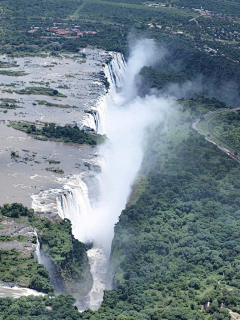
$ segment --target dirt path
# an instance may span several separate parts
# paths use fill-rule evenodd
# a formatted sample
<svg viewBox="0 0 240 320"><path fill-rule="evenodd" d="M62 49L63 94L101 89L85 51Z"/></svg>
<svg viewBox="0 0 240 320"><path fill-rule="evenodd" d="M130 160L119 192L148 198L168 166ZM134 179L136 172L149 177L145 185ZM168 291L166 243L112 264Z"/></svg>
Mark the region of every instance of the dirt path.
<svg viewBox="0 0 240 320"><path fill-rule="evenodd" d="M229 312L232 320L240 320L240 314L237 313L232 311L233 310L228 309Z"/></svg>
<svg viewBox="0 0 240 320"><path fill-rule="evenodd" d="M80 11L82 10L86 3L86 1L82 1L84 2L77 8L73 14L73 15L70 16L70 20L71 19L77 18Z"/></svg>
<svg viewBox="0 0 240 320"><path fill-rule="evenodd" d="M196 17L189 20L190 21L195 21L197 25L198 25L201 29L202 27L197 20L198 17Z"/></svg>

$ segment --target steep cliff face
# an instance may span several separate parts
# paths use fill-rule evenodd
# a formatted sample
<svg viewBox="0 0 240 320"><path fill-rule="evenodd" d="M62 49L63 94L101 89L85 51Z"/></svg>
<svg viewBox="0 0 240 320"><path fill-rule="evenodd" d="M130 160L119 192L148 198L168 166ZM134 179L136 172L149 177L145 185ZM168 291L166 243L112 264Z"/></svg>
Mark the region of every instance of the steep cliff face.
<svg viewBox="0 0 240 320"><path fill-rule="evenodd" d="M81 308L86 304L86 297L92 286L92 277L91 275L85 246L73 237L72 230L70 221L66 219L62 221L51 221L46 219L42 219L38 227L39 229L39 240L41 247L40 254L38 258L40 263L43 263L48 270L51 276L51 283L54 285L56 293L67 293L72 294Z"/></svg>
<svg viewBox="0 0 240 320"><path fill-rule="evenodd" d="M109 169L115 161L111 158L110 154L117 154L114 151L108 152L110 144L108 140L105 145L98 149L99 156L84 164L88 166L89 171L75 176L65 187L65 191L57 200L57 206L59 215L62 219L66 218L71 221L73 228L73 233L76 238L82 242L86 243L91 242L94 246L88 250L87 255L88 255L93 282L92 288L87 298L89 302L87 307L93 310L97 310L101 303L106 285L106 274L110 248L111 238L110 233L113 233L114 222L115 222L113 216L108 219L104 218L114 212L117 213L121 210L113 210L109 201L109 190L112 189L110 180ZM115 107L115 100L118 89L121 87L125 70L125 61L123 56L119 53L112 52L102 71L102 80L105 79L109 85L109 89L106 84L106 90L104 95L100 97L97 103L86 115L85 125L100 133L106 135L110 139L108 128L110 124L115 122L109 119L109 115ZM67 286L71 289L72 283L68 282ZM69 293L76 297L70 289ZM103 229L105 236L101 235ZM85 286L87 292L89 286ZM65 269L60 270L63 274ZM72 273L68 269L68 274ZM78 292L82 290L74 289ZM84 278L87 272L85 271Z"/></svg>

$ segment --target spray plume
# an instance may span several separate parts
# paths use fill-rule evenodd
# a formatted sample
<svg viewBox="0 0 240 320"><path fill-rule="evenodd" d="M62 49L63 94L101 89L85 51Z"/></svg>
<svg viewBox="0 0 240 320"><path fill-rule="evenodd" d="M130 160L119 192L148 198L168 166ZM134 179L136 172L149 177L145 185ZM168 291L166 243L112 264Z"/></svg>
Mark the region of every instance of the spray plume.
<svg viewBox="0 0 240 320"><path fill-rule="evenodd" d="M158 125L159 121L163 120L169 110L169 100L158 98L153 95L140 98L137 93L136 77L143 66L153 66L165 53L158 48L153 40L142 40L135 43L131 51L123 81L123 86L119 92L112 92L112 103L108 107L105 132L108 138L107 142L100 148L100 152L103 156L104 162L100 182L100 193L99 200L93 205L88 205L84 207L78 208L79 214L75 215L74 221L72 221L74 234L81 242L93 242L94 247L103 247L108 256L110 252L111 243L114 233L114 225L125 206L131 191L131 187L140 168L143 158L143 148L142 144L146 130L150 126Z"/></svg>
<svg viewBox="0 0 240 320"><path fill-rule="evenodd" d="M101 303L106 285L106 275L115 225L121 212L125 207L135 179L141 166L144 154L143 142L149 128L153 128L166 118L171 111L171 98L162 98L152 94L141 99L138 93L137 75L144 66L153 66L164 56L165 51L158 48L154 41L145 39L135 42L132 46L127 64L118 60L121 55L113 54L114 58L106 72L111 83L110 90L102 99L100 105L101 115L99 121L100 132L106 134L108 139L105 144L99 147L102 173L98 175L99 189L97 200L93 201L93 197L89 195L89 190L81 175L75 177L75 181L71 181L75 187L69 185L69 192L58 200L59 215L63 218L71 219L74 236L83 243L93 243L93 248L87 251L91 271L93 279L93 285L88 297L90 309L97 310Z"/></svg>

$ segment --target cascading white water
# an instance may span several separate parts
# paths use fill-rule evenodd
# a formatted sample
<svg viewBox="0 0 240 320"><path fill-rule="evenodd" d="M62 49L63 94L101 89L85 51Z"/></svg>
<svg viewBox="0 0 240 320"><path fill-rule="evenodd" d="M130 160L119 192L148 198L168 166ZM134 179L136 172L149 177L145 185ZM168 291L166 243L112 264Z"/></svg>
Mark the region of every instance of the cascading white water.
<svg viewBox="0 0 240 320"><path fill-rule="evenodd" d="M9 287L5 285L1 284L0 285L0 298L12 297L13 298L19 298L23 296L27 296L31 295L38 296L44 296L47 294L42 293L32 289L20 287L15 286L13 287Z"/></svg>
<svg viewBox="0 0 240 320"><path fill-rule="evenodd" d="M82 226L84 229L84 224L78 224L79 220L79 216L81 216L83 220L88 218L88 215L91 210L91 206L90 204L87 185L84 182L81 175L75 176L75 180L73 185L73 180L70 185L66 185L65 188L67 192L63 194L60 198L57 199L57 205L59 212L59 214L62 219L66 218L70 220L72 224L73 228L73 233L76 233L75 229L80 230L80 233L84 234L84 230L81 230ZM89 239L82 239L83 242L85 242Z"/></svg>
<svg viewBox="0 0 240 320"><path fill-rule="evenodd" d="M39 264L43 264L49 273L51 277L51 279L50 283L54 286L55 294L58 294L65 293L64 287L63 287L61 279L60 279L54 275L56 269L54 264L51 260L46 254L45 252L41 250L41 245L38 236L36 228L34 231L34 234L36 238L36 248L35 252L37 257L37 261ZM26 295L28 294L24 294L22 295ZM41 293L44 295L46 294Z"/></svg>
<svg viewBox="0 0 240 320"><path fill-rule="evenodd" d="M86 174L81 174L75 177L69 184L65 185L65 189L67 192L57 199L57 206L59 215L62 219L66 218L70 220L72 224L73 235L82 242L91 242L94 240L88 235L92 231L86 232L86 228L91 228L90 224L88 226L83 221L89 221L95 206L90 204L88 188L83 178L86 178ZM111 53L112 58L109 64L104 67L104 72L110 84L109 90L99 100L97 104L85 118L82 125L90 127L101 134L107 134L106 130L106 126L108 109L115 104L114 98L117 94L117 90L122 86L126 65L123 55L119 53ZM105 288L106 272L108 264L108 255L102 247L98 245L87 251L91 272L93 279L93 286L88 298L89 302L89 308L95 310L99 308L103 296L103 292ZM101 156L91 161L93 165L97 165L101 168L101 172L105 171L106 167L104 151ZM95 174L95 177L101 187L102 184L102 174Z"/></svg>
<svg viewBox="0 0 240 320"><path fill-rule="evenodd" d="M123 55L115 52L111 52L110 54L112 58L110 62L104 68L104 72L107 79L110 84L110 88L107 93L102 96L97 103L91 110L92 112L86 114L81 125L91 128L97 132L101 134L106 134L106 125L107 107L114 103L114 96L118 89L122 87L123 83L123 77L125 73L126 64Z"/></svg>
<svg viewBox="0 0 240 320"><path fill-rule="evenodd" d="M104 145L99 148L99 152L102 156L105 164L102 168L99 178L99 195L97 201L90 201L86 183L79 177L78 187L71 190L68 194L63 196L58 202L59 213L61 217L70 219L72 223L74 236L82 242L93 242L93 249L87 250L93 279L93 287L89 295L89 308L98 309L102 300L109 255L114 232L114 225L125 206L133 184L142 162L143 156L143 150L142 143L146 129L159 123L164 118L169 107L169 101L152 96L141 98L137 95L137 88L135 82L135 78L143 66L150 66L155 60L157 48L152 40L145 40L135 44L126 66L121 54L114 54L111 63L105 67L105 73L110 84L110 89L100 100L96 108L99 115L98 131L107 135L108 139Z"/></svg>

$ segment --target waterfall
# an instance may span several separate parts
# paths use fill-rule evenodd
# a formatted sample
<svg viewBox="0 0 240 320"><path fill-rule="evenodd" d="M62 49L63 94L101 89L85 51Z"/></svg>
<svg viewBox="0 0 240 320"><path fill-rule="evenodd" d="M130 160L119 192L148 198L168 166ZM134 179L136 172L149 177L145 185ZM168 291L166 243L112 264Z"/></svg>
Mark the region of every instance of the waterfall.
<svg viewBox="0 0 240 320"><path fill-rule="evenodd" d="M80 241L85 242L91 240L83 236L86 232L86 224L79 223L79 219L86 220L93 208L90 202L89 191L87 184L84 180L89 180L89 177L86 177L86 173L82 173L81 175L75 176L64 186L65 192L59 197L57 197L57 207L59 216L63 219L66 218L70 220L72 224L73 233ZM110 52L111 57L111 61L104 66L104 72L110 84L109 90L101 97L94 108L92 108L90 113L87 113L88 117L84 119L83 124L84 126L88 126L102 134L106 134L107 110L115 103L114 100L117 92L123 84L123 79L125 71L126 65L123 55L115 52ZM102 172L106 165L104 159L104 155L100 155L99 157L90 161L92 165L99 166ZM94 177L100 186L101 184L101 174L94 174ZM93 184L92 179L91 182Z"/></svg>
<svg viewBox="0 0 240 320"><path fill-rule="evenodd" d="M91 273L93 278L93 285L91 290L88 295L89 304L89 308L93 310L97 310L100 306L101 300L102 302L103 292L106 287L106 271L108 267L108 258L103 248L97 248L95 247L89 250L88 251L88 258L90 266Z"/></svg>
<svg viewBox="0 0 240 320"><path fill-rule="evenodd" d="M54 286L55 293L58 294L67 293L65 289L62 281L58 276L57 268L56 267L52 261L41 248L41 244L40 244L36 228L34 231L34 234L36 238L36 250L35 252L37 257L37 261L39 264L43 264L46 269L49 273L50 277L50 284Z"/></svg>
<svg viewBox="0 0 240 320"><path fill-rule="evenodd" d="M112 241L114 234L114 226L117 222L119 217L127 202L131 189L141 165L143 158L143 148L142 144L147 128L157 125L166 117L169 109L169 102L153 95L142 98L138 95L136 77L143 66L151 66L156 59L158 49L153 40L144 40L134 46L127 64L125 64L122 54L116 53L111 53L113 59L104 67L105 74L110 84L110 88L104 96L100 98L94 110L98 113L97 124L98 132L106 134L108 138L104 144L99 147L100 156L97 161L101 160L101 173L95 174L95 182L98 181L98 188L97 197L93 198L93 193L89 191L89 187L93 180L89 182L88 177L80 174L77 186L65 187L68 192L58 199L57 204L60 217L71 219L73 227L73 235L82 242L93 244L92 249L87 251L93 280L93 287L88 296L89 308L96 310L100 306L103 296L103 291L106 286L106 276ZM88 116L93 116L94 112Z"/></svg>
<svg viewBox="0 0 240 320"><path fill-rule="evenodd" d="M114 52L111 53L112 59L110 63L106 65L104 71L107 78L110 83L110 88L114 87L115 91L119 90L122 86L126 67L126 63L122 54Z"/></svg>
<svg viewBox="0 0 240 320"><path fill-rule="evenodd" d="M88 215L91 210L90 200L89 199L88 188L86 184L82 179L83 175L78 175L80 176L75 176L75 179L71 181L69 185L65 185L65 190L64 194L57 198L57 206L59 214L62 219L66 218L70 220L72 224L72 232L76 237L76 228L82 234L86 233L83 231L84 225L79 223L79 219L86 219ZM81 238L81 242L86 242L88 239Z"/></svg>
<svg viewBox="0 0 240 320"><path fill-rule="evenodd" d="M83 116L82 126L81 124L81 129L88 128L92 129L97 132L97 125L98 125L93 114L88 112Z"/></svg>
<svg viewBox="0 0 240 320"><path fill-rule="evenodd" d="M91 110L91 112L86 114L83 120L83 125L92 129L101 134L106 134L106 126L107 108L114 103L114 96L117 91L122 87L123 83L123 79L125 71L126 65L123 55L119 53L114 52L110 52L111 58L110 62L104 66L104 73L110 85L109 90L106 90L105 94L100 98L95 106Z"/></svg>
<svg viewBox="0 0 240 320"><path fill-rule="evenodd" d="M16 286L12 287L8 286L5 285L0 283L0 298L4 298L8 297L15 298L19 298L23 296L27 296L31 295L36 296L44 296L47 294L42 293L32 289L21 287Z"/></svg>
<svg viewBox="0 0 240 320"><path fill-rule="evenodd" d="M96 196L99 190L99 197L101 197L101 192L104 187L102 181L102 174L106 169L104 154L100 149L100 156L91 161L93 166L97 166L101 168L101 173L96 172L89 183L89 176L84 173L74 177L71 182L65 185L66 192L57 198L57 206L59 215L62 219L66 218L70 220L72 224L72 232L77 239L84 243L93 242L93 248L87 251L91 271L93 279L93 286L88 296L89 308L96 310L99 308L103 297L103 292L106 286L106 273L108 265L109 253L109 247L107 253L102 244L96 243L94 237L91 237L91 231L98 219L96 216L98 203ZM115 103L116 93L122 85L126 64L121 53L110 53L112 58L109 64L105 65L104 72L110 85L109 89L105 93L87 115L83 121L83 125L91 128L101 134L107 134L107 117L108 111ZM95 189L95 200L89 196L89 188L84 180L88 180L88 184L97 185Z"/></svg>
<svg viewBox="0 0 240 320"><path fill-rule="evenodd" d="M63 187L41 191L39 194L32 196L32 207L35 211L54 214L56 213L63 219L68 218L72 224L72 231L75 238L84 243L93 243L93 247L87 251L91 273L93 278L93 285L91 290L86 298L89 302L88 307L94 310L98 309L103 297L103 292L106 287L106 274L108 266L109 250L112 241L108 239L108 249L104 248L104 244L97 241L94 235L91 237L93 228L101 228L98 215L99 205L104 189L103 173L107 171L107 166L104 149L100 148L98 153L90 160L86 160L90 170L83 171L81 174L58 178L59 183L64 185ZM91 110L86 112L82 121L82 126L88 127L93 129L100 134L108 134L107 130L108 116L109 111L115 104L115 100L118 92L123 84L123 79L126 66L123 56L119 53L112 52L107 54L107 56L111 55L111 61L104 66L103 70L110 85L99 99L96 104ZM49 272L51 279L51 283L54 287L56 293L63 293L66 291L56 277L56 271L50 259L46 256L45 252L41 249L37 233L35 230L35 235L37 240L36 251L38 262L44 265ZM117 210L119 216L121 210ZM114 220L116 223L116 215Z"/></svg>

